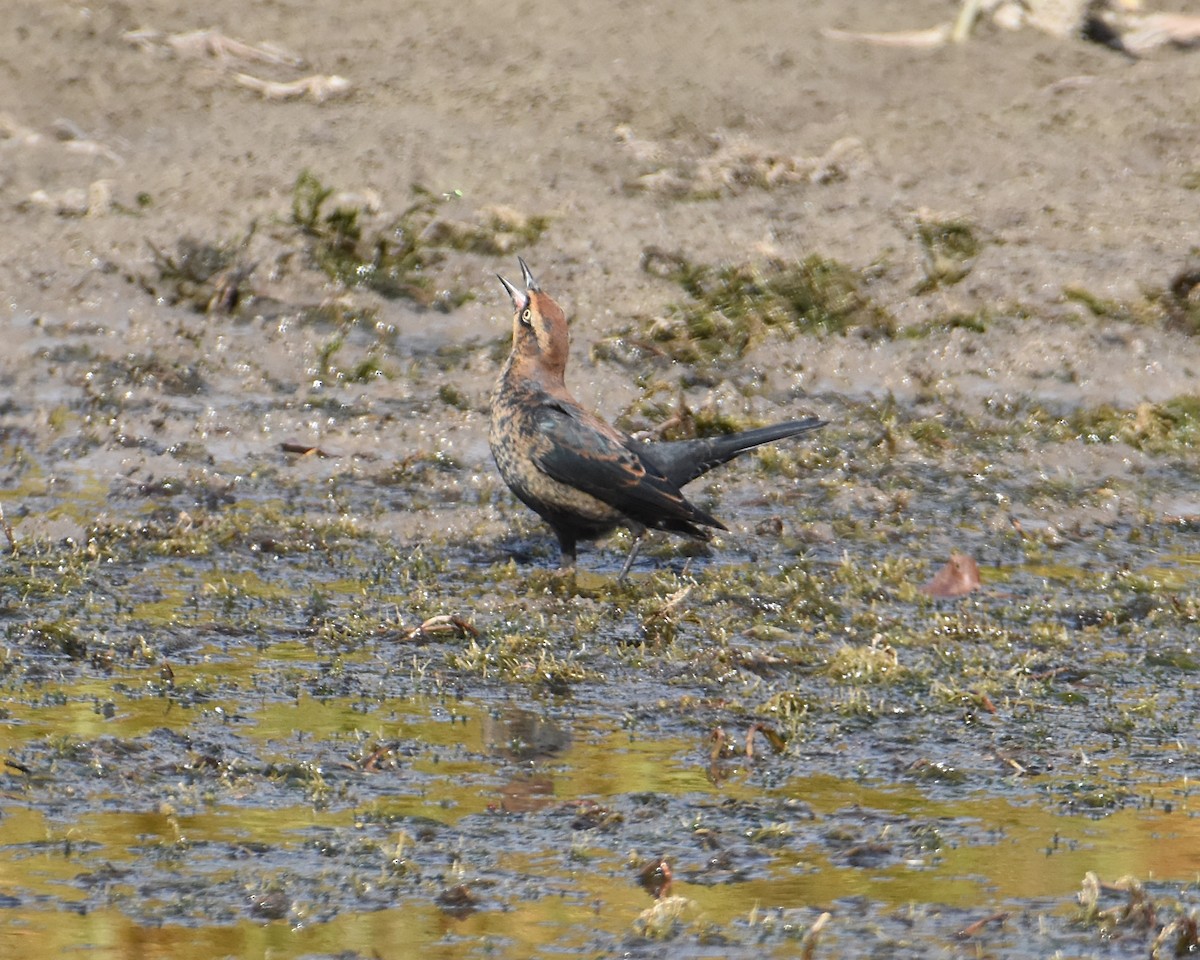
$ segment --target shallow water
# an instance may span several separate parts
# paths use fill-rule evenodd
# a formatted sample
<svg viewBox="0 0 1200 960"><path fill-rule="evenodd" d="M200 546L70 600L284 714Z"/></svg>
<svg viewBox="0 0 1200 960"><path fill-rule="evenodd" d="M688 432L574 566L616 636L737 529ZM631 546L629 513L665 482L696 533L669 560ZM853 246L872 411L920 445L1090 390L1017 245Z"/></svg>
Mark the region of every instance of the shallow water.
<svg viewBox="0 0 1200 960"><path fill-rule="evenodd" d="M1189 779L1130 780L1128 761L1104 760L1099 782L1133 782L1135 795L1076 811L1052 801L1058 774L1040 776L1032 792L1014 777L998 790L963 784L927 785L815 773L802 745L788 763L771 755L713 760L698 732L644 730L607 697L553 698L494 687L452 694L393 694L388 687L410 685L420 670L404 670L382 645L327 657L304 641L249 643L244 640L198 647L174 664L174 692L158 684L151 668L32 679L6 708L0 751L28 769L6 768L0 850L6 955L19 959L76 947L98 957L310 956L377 952L382 943L432 956L557 956L638 944L633 924L654 899L637 884L635 864L665 855L676 875L670 894L689 899L683 955L708 956L719 931L727 955L787 949L788 938L826 908L835 916L833 938L848 956L887 934L898 910L961 926L995 911L1041 916L1045 929L1062 929L1085 872L1187 883L1200 871L1200 832ZM277 601L279 589L248 576L238 587L261 602ZM991 939L1017 956L1026 948L1007 926ZM469 907L438 902L459 884L471 890ZM340 671L358 686L353 695L330 693Z"/></svg>
<svg viewBox="0 0 1200 960"><path fill-rule="evenodd" d="M205 4L90 4L8 0L17 29L0 32L7 97L0 120L0 501L16 542L0 545L0 957L553 957L1145 957L1158 934L1197 909L1193 781L1200 771L1197 625L1200 621L1196 292L1196 53L1165 48L1134 61L1098 44L981 24L968 43L931 51L840 42L826 30L917 30L946 20L946 1L709 4L632 16L627 6L555 3L423 4ZM519 252L568 312L575 341L570 379L581 401L634 430L689 412L725 428L816 413L832 423L803 444L759 452L688 490L731 528L710 547L651 541L626 586L613 584L628 538L584 550L575 578L554 574L554 543L497 479L486 448L487 401L511 318L495 273L513 276ZM821 263L855 288L872 328L818 336L805 324L753 334L744 353L693 365L656 338L700 305L649 257L763 280L780 264ZM314 177L360 213L362 264L418 225L421 296L462 305L445 314L334 281L318 264L317 217L300 227L295 186ZM165 38L204 27L294 51L303 68L168 51ZM233 79L240 72L345 74L352 94L324 101L265 101ZM954 550L979 561L983 587L958 600L932 600L919 589ZM228 267L198 283L167 262L219 256ZM657 901L637 875L662 857L675 880ZM1143 882L1076 901L1088 873ZM932 230L971 241L962 258L920 240ZM431 199L436 225L402 212Z"/></svg>
<svg viewBox="0 0 1200 960"><path fill-rule="evenodd" d="M1144 956L1147 942L1195 906L1200 846L1190 785L1198 767L1194 459L1186 414L1161 414L1161 433L1131 433L1144 413L1049 414L1035 397L879 400L866 380L849 392L800 397L833 422L814 438L753 455L688 490L732 526L711 548L651 540L626 585L613 580L630 542L624 535L584 551L575 576L559 576L548 534L503 488L487 460L482 403L495 365L490 344L471 343L452 361L353 319L339 329L201 318L176 311L177 332L46 324L19 369L3 435L3 506L16 542L0 568L0 759L0 949L19 959L79 946L100 957L323 956L659 956L940 956L986 949L1009 956ZM701 401L755 418L798 405L796 395L742 371L754 388L689 386ZM931 600L919 588L955 549L978 559L983 585L960 600ZM399 352L388 375L361 382L317 373L332 337L347 370L382 345ZM1143 882L1079 906L1086 875ZM640 372L647 397L680 390L670 365ZM646 889L638 872L664 859L674 879L668 889ZM633 373L601 362L589 387L601 394ZM910 363L913 340L872 345L891 366ZM450 380L479 402L443 396ZM1121 908L1142 895L1150 913ZM853 352L845 339L813 342Z"/></svg>

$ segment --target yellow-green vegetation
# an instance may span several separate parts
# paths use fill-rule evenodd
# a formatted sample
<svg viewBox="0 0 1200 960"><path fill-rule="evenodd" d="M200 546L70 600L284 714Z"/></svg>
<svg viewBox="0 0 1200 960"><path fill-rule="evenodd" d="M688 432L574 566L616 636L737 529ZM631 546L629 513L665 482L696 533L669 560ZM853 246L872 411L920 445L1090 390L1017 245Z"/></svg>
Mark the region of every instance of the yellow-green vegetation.
<svg viewBox="0 0 1200 960"><path fill-rule="evenodd" d="M832 424L805 442L772 446L687 490L730 527L705 544L650 534L628 580L614 580L633 538L625 531L581 553L576 571L560 573L548 531L502 487L480 446L482 387L470 381L493 344L460 342L414 356L404 333L340 295L272 330L308 338L290 353L301 370L221 408L212 385L242 384L213 345L217 320L181 323L178 353L104 346L109 332L52 354L66 387L35 411L13 396L0 539L0 718L9 737L0 764L7 844L0 854L23 923L44 911L55 925L102 916L114 929L280 931L302 952L362 948L341 935L360 926L395 943L429 930L574 931L544 951L615 953L661 937L683 954L808 955L892 952L899 940L1009 950L997 903L1037 915L1019 929L1041 952L1089 955L1112 934L1102 902L1070 930L1063 906L1092 860L1178 847L1187 863L1197 745L1191 732L1200 612L1193 469L1200 404L1191 394L1133 408L1071 409L1012 395L973 404L917 374L917 399L824 396L812 402ZM623 424L678 439L748 428L801 396L732 360L759 344L806 331L892 333L855 271L825 260L720 268L653 256L647 265L687 291L654 337L626 333L618 353L696 360L692 365L648 364ZM368 262L398 286L437 274L531 238L499 212L448 220L456 199L418 198L402 227L417 232L412 248L390 232L398 224L357 205L347 214L316 181L298 187L297 221L281 229L341 269ZM1167 893L1145 884L1161 911L1139 943L1188 948L1188 910L1166 914ZM945 224L927 242L944 258L970 261L972 236ZM930 588L953 558L977 560L977 577L959 594ZM956 325L982 332L992 314L983 308L918 330L931 338ZM662 865L653 891L628 875L629 850ZM204 943L204 956L229 952L220 935ZM516 931L512 956L539 952ZM859 903L826 921L822 904ZM220 337L263 327L226 321ZM1138 457L1087 445L1136 446Z"/></svg>
<svg viewBox="0 0 1200 960"><path fill-rule="evenodd" d="M509 633L483 644L473 638L462 651L451 654L448 662L451 667L475 673L485 679L496 678L512 682L542 684L552 691L563 692L571 685L588 679L588 671L567 657L557 656L548 638L526 633Z"/></svg>
<svg viewBox="0 0 1200 960"><path fill-rule="evenodd" d="M342 329L318 348L316 373L317 379L323 382L337 381L349 383L366 383L384 375L382 347L379 343L375 343L367 350L366 355L344 367L335 360L345 343L344 328L354 321L347 321Z"/></svg>
<svg viewBox="0 0 1200 960"><path fill-rule="evenodd" d="M252 508L217 511L160 511L141 521L98 521L88 529L82 552L87 560L126 560L151 556L196 558L216 555L232 550L244 550L265 555L281 555L331 550L363 535L353 519L344 517L308 517L289 512L280 503L256 505Z"/></svg>
<svg viewBox="0 0 1200 960"><path fill-rule="evenodd" d="M1132 409L1123 410L1107 405L1090 408L1077 408L1065 416L1055 417L1045 411L1035 411L1034 416L1050 437L1060 441L1073 438L1092 443L1122 442L1134 448L1154 454L1179 454L1195 449L1200 443L1200 395L1187 394L1175 397L1160 403L1145 402Z"/></svg>
<svg viewBox="0 0 1200 960"><path fill-rule="evenodd" d="M1130 302L1101 297L1083 288L1075 286L1068 286L1063 289L1063 299L1082 305L1096 318L1110 319L1134 323L1158 323L1165 317L1160 304L1151 298Z"/></svg>
<svg viewBox="0 0 1200 960"><path fill-rule="evenodd" d="M854 330L866 336L891 336L896 329L893 318L863 292L861 275L845 264L813 254L799 262L715 266L692 262L684 256L650 248L643 255L644 270L676 282L690 299L674 306L642 336L652 347L680 362L702 365L741 356L772 332L788 337L810 332L841 333ZM618 356L618 351L599 346L600 355Z"/></svg>
<svg viewBox="0 0 1200 960"><path fill-rule="evenodd" d="M1128 301L1102 297L1082 287L1068 286L1063 289L1064 300L1082 305L1095 317L1126 322L1167 327L1194 335L1200 333L1200 255L1194 248L1188 261L1164 286L1148 288L1136 299Z"/></svg>

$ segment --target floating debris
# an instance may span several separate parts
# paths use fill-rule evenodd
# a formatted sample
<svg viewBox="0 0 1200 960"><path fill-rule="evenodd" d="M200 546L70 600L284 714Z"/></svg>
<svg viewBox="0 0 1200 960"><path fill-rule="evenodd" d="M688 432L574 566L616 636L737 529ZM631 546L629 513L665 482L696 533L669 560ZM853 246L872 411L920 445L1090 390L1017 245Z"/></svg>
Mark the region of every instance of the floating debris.
<svg viewBox="0 0 1200 960"><path fill-rule="evenodd" d="M405 632L403 639L407 641L422 640L428 640L438 636L450 635L462 639L468 636L477 639L481 636L480 631L468 622L457 615L449 615L443 614L428 618L418 626L412 628Z"/></svg>
<svg viewBox="0 0 1200 960"><path fill-rule="evenodd" d="M49 136L22 124L9 114L3 112L0 116L0 142L10 142L18 146L29 148L53 147L76 155L104 159L117 167L125 162L120 155L101 142L87 137L79 127L71 121L61 118L55 121ZM113 181L106 179L96 179L87 188L71 187L53 191L42 188L33 191L19 206L25 209L36 208L47 209L63 217L99 216L110 212L115 206L112 195Z"/></svg>
<svg viewBox="0 0 1200 960"><path fill-rule="evenodd" d="M673 939L683 931L683 918L686 913L696 907L694 901L680 896L671 896L658 899L654 905L642 912L634 923L635 933L648 940L666 940Z"/></svg>
<svg viewBox="0 0 1200 960"><path fill-rule="evenodd" d="M96 217L108 213L114 206L112 196L112 180L101 179L92 182L87 189L79 188L69 188L52 192L42 189L34 190L22 205L25 208L38 208L45 209L64 217Z"/></svg>
<svg viewBox="0 0 1200 960"><path fill-rule="evenodd" d="M279 445L283 452L297 455L301 457L314 457L323 459L328 458L335 458L340 455L331 453L317 446L292 442L284 442Z"/></svg>

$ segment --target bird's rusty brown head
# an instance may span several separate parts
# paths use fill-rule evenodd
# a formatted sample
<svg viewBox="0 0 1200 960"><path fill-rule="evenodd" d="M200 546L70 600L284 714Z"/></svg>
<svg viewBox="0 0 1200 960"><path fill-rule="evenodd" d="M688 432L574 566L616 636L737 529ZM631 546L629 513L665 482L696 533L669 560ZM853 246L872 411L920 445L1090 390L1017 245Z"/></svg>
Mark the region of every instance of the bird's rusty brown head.
<svg viewBox="0 0 1200 960"><path fill-rule="evenodd" d="M521 290L498 274L498 278L511 298L514 307L513 336L513 364L520 367L524 375L561 382L565 370L569 351L569 333L564 313L555 301L543 292L523 259L519 257L525 289Z"/></svg>

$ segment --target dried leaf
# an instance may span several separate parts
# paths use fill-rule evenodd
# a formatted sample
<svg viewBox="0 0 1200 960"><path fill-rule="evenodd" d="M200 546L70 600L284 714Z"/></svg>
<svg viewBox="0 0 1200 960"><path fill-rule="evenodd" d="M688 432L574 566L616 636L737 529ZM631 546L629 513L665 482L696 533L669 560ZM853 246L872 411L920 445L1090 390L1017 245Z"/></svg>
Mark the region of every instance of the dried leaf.
<svg viewBox="0 0 1200 960"><path fill-rule="evenodd" d="M477 639L480 635L479 630L469 623L456 615L437 615L428 619L418 626L410 629L402 636L406 640L425 640L437 635L444 635L451 634L459 638L472 637Z"/></svg>
<svg viewBox="0 0 1200 960"><path fill-rule="evenodd" d="M776 731L760 722L756 722L750 726L746 736L746 742L745 753L748 758L753 758L754 753L753 748L754 737L756 732L761 732L767 740L775 753L782 753L786 747L786 740Z"/></svg>
<svg viewBox="0 0 1200 960"><path fill-rule="evenodd" d="M955 938L961 940L970 939L979 935L986 926L990 924L1000 925L1007 921L1010 914L1006 912L998 912L972 923L961 929L954 934Z"/></svg>
<svg viewBox="0 0 1200 960"><path fill-rule="evenodd" d="M966 595L979 588L981 584L979 569L973 558L964 554L954 552L947 563L925 584L920 587L921 592L936 598L952 598Z"/></svg>
<svg viewBox="0 0 1200 960"><path fill-rule="evenodd" d="M723 755L728 744L728 738L723 729L718 727L713 729L709 736L709 740L711 745L710 752L710 761L715 764Z"/></svg>
<svg viewBox="0 0 1200 960"><path fill-rule="evenodd" d="M321 458L326 458L335 457L338 455L326 451L321 448L316 446L291 442L283 442L280 446L284 453L295 454L301 456L315 456Z"/></svg>
<svg viewBox="0 0 1200 960"><path fill-rule="evenodd" d="M668 862L662 857L643 866L639 871L639 883L658 900L668 894L673 880L673 874Z"/></svg>

